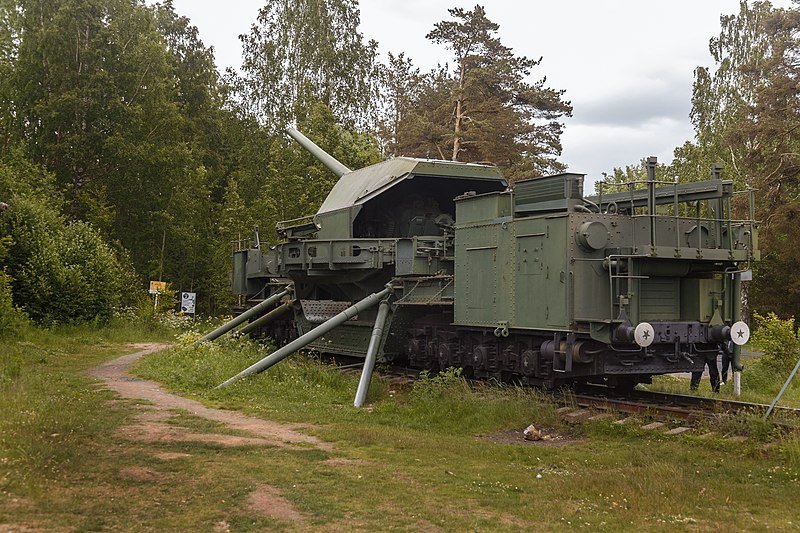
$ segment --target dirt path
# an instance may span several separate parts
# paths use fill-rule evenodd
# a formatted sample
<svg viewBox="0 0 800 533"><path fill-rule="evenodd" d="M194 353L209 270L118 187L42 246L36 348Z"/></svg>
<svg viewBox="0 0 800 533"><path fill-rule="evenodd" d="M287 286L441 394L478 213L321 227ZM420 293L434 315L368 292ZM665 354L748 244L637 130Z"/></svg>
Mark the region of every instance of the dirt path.
<svg viewBox="0 0 800 533"><path fill-rule="evenodd" d="M331 452L332 446L313 436L302 433L294 426L248 416L237 412L210 408L197 401L185 398L168 392L155 382L129 376L128 372L138 359L168 347L163 344L142 344L134 346L142 349L138 352L120 357L102 364L90 370L90 375L103 380L108 388L116 392L123 398L149 401L152 405L141 405L136 424L121 430L136 440L151 441L168 441L195 440L210 441L232 446L258 444L292 448L317 448ZM223 424L229 428L249 434L253 438L211 433L194 433L165 423L172 415L172 410L183 410L195 416Z"/></svg>

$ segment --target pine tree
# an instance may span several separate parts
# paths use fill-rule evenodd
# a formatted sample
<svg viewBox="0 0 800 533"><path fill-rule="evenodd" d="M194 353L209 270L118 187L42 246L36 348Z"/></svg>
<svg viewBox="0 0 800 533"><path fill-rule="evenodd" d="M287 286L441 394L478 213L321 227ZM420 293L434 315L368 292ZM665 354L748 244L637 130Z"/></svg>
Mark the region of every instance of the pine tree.
<svg viewBox="0 0 800 533"><path fill-rule="evenodd" d="M422 82L418 100L404 119L400 135L417 142L405 142L406 155L429 156L434 146L436 156L460 161L493 163L503 168L510 179L561 170L565 167L556 160L561 151L560 137L563 130L562 118L571 115L571 104L562 99L564 92L548 88L544 78L532 84L525 80L542 61L515 55L512 49L503 45L497 35L499 26L487 18L484 8L478 5L471 12L461 8L450 9L449 13L454 19L437 23L427 37L450 50L453 55L452 67L441 67L428 74Z"/></svg>

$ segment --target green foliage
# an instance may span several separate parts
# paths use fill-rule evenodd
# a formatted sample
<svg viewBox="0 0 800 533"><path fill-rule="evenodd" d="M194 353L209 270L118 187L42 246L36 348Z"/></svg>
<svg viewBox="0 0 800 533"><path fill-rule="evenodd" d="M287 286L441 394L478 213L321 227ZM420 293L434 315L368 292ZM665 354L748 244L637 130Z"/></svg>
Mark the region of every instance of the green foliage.
<svg viewBox="0 0 800 533"><path fill-rule="evenodd" d="M124 302L125 295L130 293L132 277L124 268L114 252L88 224L81 222L68 223L54 210L34 200L19 196L12 196L12 206L0 221L0 233L9 235L15 244L10 247L6 264L8 273L13 279L14 301L23 308L32 319L42 323L49 323L94 320L107 321L115 308Z"/></svg>
<svg viewBox="0 0 800 533"><path fill-rule="evenodd" d="M435 373L431 373L427 370L423 370L418 378L413 384L410 396L414 399L420 401L439 401L447 397L451 397L455 396L462 397L471 390L466 380L462 375L463 369L450 367L441 372Z"/></svg>
<svg viewBox="0 0 800 533"><path fill-rule="evenodd" d="M800 314L800 279L794 266L800 257L797 247L792 244L800 237L796 220L800 205L797 200L800 189L800 95L796 88L800 71L796 60L800 37L800 10L795 6L785 9L775 8L767 1L749 2L741 0L738 14L721 17L720 34L710 41L710 51L716 63L713 69L698 67L695 72L691 116L697 138L676 149L673 167L682 180L689 180L693 176L702 176L713 162L724 162L727 179L733 180L737 188L752 187L756 189L756 218L761 221L760 239L763 261L761 275L754 277L749 303L752 307L786 316ZM748 217L746 197L740 196L733 205L738 218Z"/></svg>
<svg viewBox="0 0 800 533"><path fill-rule="evenodd" d="M162 276L183 290L191 288L200 294L199 307L209 310L230 298L221 289L226 283L229 258L219 262L215 250L228 247L214 224L216 207L220 204L239 149L237 137L244 136L239 119L226 108L226 89L216 70L212 50L203 45L196 30L185 17L177 16L170 1L150 7L130 0L58 0L51 2L12 0L0 2L0 162L10 163L28 179L17 179L0 169L0 200L8 201L10 194L35 195L57 212L62 211L71 219L91 223L123 260L137 269L142 281Z"/></svg>
<svg viewBox="0 0 800 533"><path fill-rule="evenodd" d="M112 249L95 229L83 222L70 222L59 213L60 201L52 176L39 166L25 159L19 150L14 150L0 166L0 195L10 206L0 217L0 271L3 275L3 288L10 287L14 301L3 304L3 315L17 321L21 318L18 312L12 312L14 306L24 309L28 316L38 322L50 324L60 322L96 320L105 321L111 316L113 309L129 299L135 281L131 270L126 267L125 255Z"/></svg>
<svg viewBox="0 0 800 533"><path fill-rule="evenodd" d="M305 108L315 102L321 102L343 123L349 127L368 124L375 104L376 89L375 84L377 44L373 41L365 42L359 28L360 14L356 0L292 0L283 2L268 2L259 11L258 18L249 33L241 36L244 57L240 75L231 74L235 88L239 94L246 114L257 117L271 132L279 132L287 125L299 120Z"/></svg>
<svg viewBox="0 0 800 533"><path fill-rule="evenodd" d="M682 177L704 175L712 163L723 162L739 188L751 181L754 176L743 167L749 148L732 133L741 127L756 96L757 88L768 74L763 68L772 52L773 37L767 26L767 21L777 13L769 2L752 2L740 1L740 9L738 14L720 17L720 34L710 40L709 49L716 64L715 68L699 67L695 70L695 76L690 117L695 128L696 142L688 142L675 150L675 166Z"/></svg>
<svg viewBox="0 0 800 533"><path fill-rule="evenodd" d="M451 51L453 63L422 76L403 55L389 57L389 63L383 69L384 90L386 103L381 128L388 151L392 154L435 157L470 162L490 162L502 167L507 177L513 179L561 170L565 167L556 160L561 151L562 118L571 116L572 104L562 99L564 92L547 87L543 78L531 84L526 80L542 61L514 55L512 49L503 45L497 35L499 26L487 18L484 8L478 5L472 11L457 7L448 11L453 19L436 23L427 38Z"/></svg>
<svg viewBox="0 0 800 533"><path fill-rule="evenodd" d="M13 302L11 286L12 278L0 270L0 338L12 336L17 333L19 329L25 325L27 318L23 311L16 307Z"/></svg>
<svg viewBox="0 0 800 533"><path fill-rule="evenodd" d="M764 353L759 363L766 369L772 369L786 374L794 367L800 357L800 335L797 330L794 318L784 319L779 318L775 313L768 313L764 315L755 312L754 317L758 325L753 331L751 343L758 350Z"/></svg>

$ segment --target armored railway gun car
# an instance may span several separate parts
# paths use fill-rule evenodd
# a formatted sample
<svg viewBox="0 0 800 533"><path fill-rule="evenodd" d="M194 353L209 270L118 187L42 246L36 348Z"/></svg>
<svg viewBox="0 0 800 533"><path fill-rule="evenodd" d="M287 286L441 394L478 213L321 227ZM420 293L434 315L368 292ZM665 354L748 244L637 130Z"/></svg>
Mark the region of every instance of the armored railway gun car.
<svg viewBox="0 0 800 533"><path fill-rule="evenodd" d="M248 333L269 335L292 350L303 347L325 353L364 357L421 368L461 367L473 376L506 379L548 386L579 380L629 386L658 374L702 370L705 356L732 345L737 368L739 347L750 335L740 316L741 271L758 256L755 221L731 218L732 182L722 180L716 166L709 181L687 183L655 181L655 157L648 160L648 181L627 186L627 191L584 198L582 174L567 173L518 181L510 187L496 166L400 157L352 172L294 129L288 132L340 178L315 216L278 224L281 242L274 246L240 245L234 254L233 290L253 305L281 292L283 305L247 326ZM279 351L278 356L241 373L262 370L289 354Z"/></svg>

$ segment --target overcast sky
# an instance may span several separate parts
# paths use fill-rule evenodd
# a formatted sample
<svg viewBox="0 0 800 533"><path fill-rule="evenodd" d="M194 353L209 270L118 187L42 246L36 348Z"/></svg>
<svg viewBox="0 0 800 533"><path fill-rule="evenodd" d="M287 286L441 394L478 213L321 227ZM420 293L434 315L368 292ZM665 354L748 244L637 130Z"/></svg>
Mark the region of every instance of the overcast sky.
<svg viewBox="0 0 800 533"><path fill-rule="evenodd" d="M499 37L518 54L533 58L544 57L541 65L531 74L534 79L546 76L549 87L566 90L565 98L573 102L573 117L566 122L561 160L574 172L587 173L591 181L617 166L633 163L646 156L657 155L660 162L670 162L674 148L694 136L688 117L694 67L713 63L708 50L708 40L719 32L719 15L738 12L739 0L588 0L532 1L495 0L483 2L489 18L500 25ZM361 0L361 28L366 38L378 41L382 54L405 52L424 71L450 60L447 51L424 38L435 22L448 18L447 8L458 6L472 9L477 0ZM174 0L175 9L197 25L204 43L214 47L219 68L239 67L241 54L239 35L248 31L265 0L230 0L223 3L207 0ZM779 0L772 3L785 8L790 0Z"/></svg>

